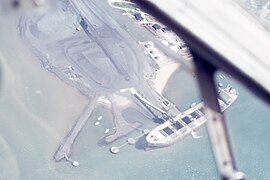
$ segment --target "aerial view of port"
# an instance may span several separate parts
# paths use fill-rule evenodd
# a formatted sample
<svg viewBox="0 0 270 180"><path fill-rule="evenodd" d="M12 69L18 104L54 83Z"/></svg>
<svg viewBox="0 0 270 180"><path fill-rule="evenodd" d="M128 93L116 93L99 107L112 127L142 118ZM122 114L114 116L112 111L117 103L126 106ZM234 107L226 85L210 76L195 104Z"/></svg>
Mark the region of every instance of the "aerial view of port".
<svg viewBox="0 0 270 180"><path fill-rule="evenodd" d="M53 156L54 160L58 162L62 160L70 162L75 167L79 166L79 161L73 160L72 156L75 143L87 122L97 107L106 109L112 113L111 118L106 117L101 113L97 116L95 121L91 123L98 128L107 120L111 125L103 129L104 133L96 143L100 146L108 146L108 153L117 154L127 145L133 145L139 149L148 150L170 146L189 135L196 139L201 137L196 134L196 129L205 123L203 102L190 102L190 109L180 110L173 102L164 96L163 91L172 74L181 68L181 64L176 56L180 56L191 63L192 57L184 41L165 26L159 22L155 18L144 12L134 3L127 1L112 1L104 2L80 0L72 1L60 1L55 10L51 13L40 14L36 13L28 14L21 17L18 28L21 37L28 47L39 59L42 67L69 85L77 89L81 93L88 98L88 102L78 118L74 119L74 123L67 133L62 139ZM220 82L219 87L219 101L223 111L232 104L238 95L237 90L229 86L224 87ZM122 113L127 109L133 109L154 123L150 126L141 120L131 121ZM141 132L136 136L130 134L135 131ZM118 139L127 141L119 144ZM105 11L112 11L109 16Z"/></svg>
<svg viewBox="0 0 270 180"><path fill-rule="evenodd" d="M163 90L171 74L182 65L175 59L176 55L182 56L188 61L192 61L189 51L184 42L167 27L163 25L147 14L143 12L133 3L124 1L109 1L110 8L120 9L124 13L126 22L132 20L133 25L128 27L118 23L112 16L108 16L94 1L76 1L60 2L59 8L53 13L43 15L33 14L21 17L19 27L20 35L40 60L41 66L68 84L78 89L81 93L89 98L89 102L70 130L61 142L54 155L54 160L59 161L63 159L68 160L72 152L73 145L95 108L100 104L111 111L113 115L112 122L113 126L106 129L98 144L111 145L110 151L115 154L119 152L121 148L127 144L138 144L146 150L172 145L190 133L195 138L200 138L195 134L195 130L205 123L203 103L193 103L188 111L180 111L175 104L163 96ZM145 128L140 120L130 122L124 117L122 112L128 108L134 108L148 118L157 123L158 128ZM238 92L230 87L222 88L223 84L219 84L220 105L224 111L237 98ZM121 138L125 138L127 142L119 146L114 146L114 142ZM127 136L133 131L141 131L142 136L132 137ZM104 121L101 113L94 124L97 126ZM73 166L79 166L79 161L72 161ZM150 34L141 35L139 29ZM156 36L153 41L151 36ZM47 27L50 22L50 28ZM138 141L146 141L141 143Z"/></svg>
<svg viewBox="0 0 270 180"><path fill-rule="evenodd" d="M218 178L214 165L209 167L196 163L196 157L201 156L203 162L214 163L204 125L206 121L204 107L196 82L196 73L185 67L181 62L192 63L192 55L186 43L169 28L147 13L134 3L126 0L60 0L50 11L40 11L26 12L18 18L16 31L22 44L23 50L29 53L24 55L15 54L35 61L31 62L35 65L26 64L22 74L12 75L12 70L6 71L12 83L23 89L11 93L14 101L23 103L17 103L20 108L28 113L28 119L32 122L22 121L21 127L27 124L39 124L30 128L37 135L29 134L29 140L22 138L21 141L28 146L19 148L16 157L6 147L6 157L12 159L11 164L14 168L14 172L8 171L4 177L26 177L31 177L31 173L23 164L27 163L33 169L40 167L33 177L39 176L43 174L52 179L90 179L138 179L177 179L178 170L170 163L174 160L180 163L188 160L189 164L182 164L181 177L192 173L192 178L183 179L201 179L208 177ZM241 87L227 74L221 72L216 75L219 105L222 111L229 110L237 107ZM195 154L193 159L185 159L192 156L183 156L189 151L193 152L200 148L205 155ZM31 76L36 71L35 80L27 82L25 86L18 82L24 82L27 76ZM32 153L31 147L39 148L44 154L38 154ZM15 132L17 140L23 130ZM35 157L39 165L32 162L31 157ZM2 67L10 67L3 60ZM27 109L37 109L37 114ZM30 98L22 99L21 93ZM192 167L191 163L198 164L196 168ZM0 142L6 142L4 138L0 138ZM25 157L22 152L29 152ZM36 65L40 70L35 71ZM175 158L178 152L180 157ZM26 94L30 91L34 94ZM21 79L13 82L17 78ZM29 172L25 174L19 172Z"/></svg>

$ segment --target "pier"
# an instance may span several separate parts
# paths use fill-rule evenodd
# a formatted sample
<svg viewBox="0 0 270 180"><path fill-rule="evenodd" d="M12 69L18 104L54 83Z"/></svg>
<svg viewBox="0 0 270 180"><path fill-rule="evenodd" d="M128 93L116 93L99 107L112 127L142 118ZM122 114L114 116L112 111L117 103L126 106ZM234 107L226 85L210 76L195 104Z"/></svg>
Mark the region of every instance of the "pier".
<svg viewBox="0 0 270 180"><path fill-rule="evenodd" d="M131 89L130 90L133 96L140 101L143 106L147 108L151 114L152 114L156 117L163 120L164 121L166 121L180 114L182 114L181 113L175 105L163 96L155 91L153 89L154 93L152 94L154 94L156 101L158 101L161 107L161 108L154 104L149 101L139 93L138 93L136 89L133 88Z"/></svg>
<svg viewBox="0 0 270 180"><path fill-rule="evenodd" d="M64 158L71 154L71 152L72 146L76 138L77 137L87 121L91 115L96 103L97 98L95 97L86 107L83 112L78 119L75 124L72 128L67 134L66 136L62 141L54 155L54 159L57 161L59 161Z"/></svg>
<svg viewBox="0 0 270 180"><path fill-rule="evenodd" d="M141 96L139 93L135 92L134 96L138 99L143 103L144 103L149 106L153 108L163 114L167 114L165 111L153 104Z"/></svg>

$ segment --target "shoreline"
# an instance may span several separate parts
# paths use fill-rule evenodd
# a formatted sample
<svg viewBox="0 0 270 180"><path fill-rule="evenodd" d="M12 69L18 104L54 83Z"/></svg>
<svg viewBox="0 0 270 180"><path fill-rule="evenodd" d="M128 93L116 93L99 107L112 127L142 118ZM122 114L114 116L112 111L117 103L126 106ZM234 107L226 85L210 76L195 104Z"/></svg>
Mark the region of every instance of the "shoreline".
<svg viewBox="0 0 270 180"><path fill-rule="evenodd" d="M164 57L164 52L162 52L163 56L159 63L158 60L154 59L153 55L150 55L159 66L161 68L156 72L155 77L150 79L146 78L145 80L151 80L152 85L149 85L157 92L162 95L165 90L170 78L177 70L181 65L180 63L166 56L166 54ZM119 3L134 4L136 7L136 3L128 2L130 1L120 0L106 0L109 5L109 6L116 9L125 11L128 15L128 11L143 14L147 16L149 15L139 9L135 8L126 7L122 5L118 6L113 3ZM143 25L145 29L156 37L158 41L161 41L163 38L156 33L156 31L152 31L152 29L147 26ZM132 12L129 17L133 22L137 22L139 21L134 21L134 18L132 18ZM157 50L161 47L157 45ZM151 22L156 24L156 21ZM178 57L172 56L176 59ZM146 24L150 23L150 21L146 23ZM161 51L165 49L161 48L162 50ZM150 49L147 50L150 51ZM141 25L144 23L140 24Z"/></svg>
<svg viewBox="0 0 270 180"><path fill-rule="evenodd" d="M168 84L170 79L176 72L179 67L181 67L181 64L174 61L170 59L166 59L164 63L163 61L160 65L160 68L157 73L155 79L152 80L153 84L153 87L155 91L162 95L166 88Z"/></svg>

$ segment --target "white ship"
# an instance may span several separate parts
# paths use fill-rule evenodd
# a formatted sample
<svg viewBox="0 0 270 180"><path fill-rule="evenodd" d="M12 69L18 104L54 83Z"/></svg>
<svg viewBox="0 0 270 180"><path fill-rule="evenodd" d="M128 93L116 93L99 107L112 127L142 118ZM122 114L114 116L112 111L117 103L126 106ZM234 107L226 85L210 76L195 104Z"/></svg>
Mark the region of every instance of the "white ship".
<svg viewBox="0 0 270 180"><path fill-rule="evenodd" d="M179 141L185 137L190 134L194 136L194 130L195 130L205 124L206 120L204 113L204 107L202 102L196 105L194 103L191 108L171 119L158 126L148 133L146 139L149 148L159 148L169 146ZM219 87L218 92L218 100L222 111L224 111L237 99L238 95L238 91L236 89L229 87L223 89Z"/></svg>

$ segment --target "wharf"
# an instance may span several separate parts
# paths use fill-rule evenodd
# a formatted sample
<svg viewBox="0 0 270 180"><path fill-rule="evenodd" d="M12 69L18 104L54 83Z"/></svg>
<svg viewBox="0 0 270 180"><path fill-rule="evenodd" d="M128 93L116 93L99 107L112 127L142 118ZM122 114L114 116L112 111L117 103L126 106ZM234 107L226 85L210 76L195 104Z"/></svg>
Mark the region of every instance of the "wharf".
<svg viewBox="0 0 270 180"><path fill-rule="evenodd" d="M73 127L71 129L67 134L65 138L62 141L54 155L54 159L57 161L59 161L64 158L66 158L64 157L71 154L71 152L72 146L75 140L84 126L91 115L93 110L95 107L97 98L95 96L95 98L91 100L84 110L83 112L77 120Z"/></svg>

